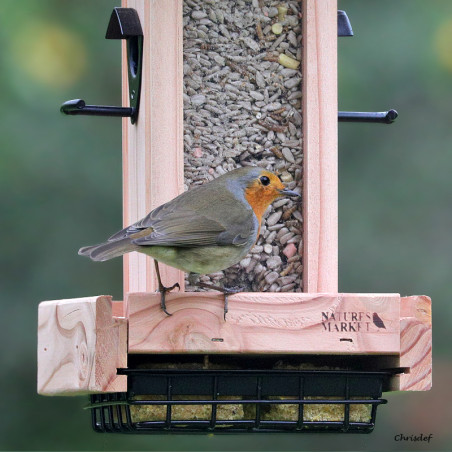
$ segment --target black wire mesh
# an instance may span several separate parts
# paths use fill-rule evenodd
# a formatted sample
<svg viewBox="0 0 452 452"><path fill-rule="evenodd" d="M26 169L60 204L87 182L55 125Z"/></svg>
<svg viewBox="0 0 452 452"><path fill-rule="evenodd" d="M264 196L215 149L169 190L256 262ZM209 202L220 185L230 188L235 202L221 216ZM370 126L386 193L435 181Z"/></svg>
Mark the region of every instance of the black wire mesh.
<svg viewBox="0 0 452 452"><path fill-rule="evenodd" d="M91 396L92 426L98 432L146 433L179 432L311 432L327 431L331 432L368 433L374 430L377 406L387 402L381 396L383 391L387 390L389 378L398 370L378 371L298 370L232 370L120 369L119 373L128 375L128 393L100 394Z"/></svg>

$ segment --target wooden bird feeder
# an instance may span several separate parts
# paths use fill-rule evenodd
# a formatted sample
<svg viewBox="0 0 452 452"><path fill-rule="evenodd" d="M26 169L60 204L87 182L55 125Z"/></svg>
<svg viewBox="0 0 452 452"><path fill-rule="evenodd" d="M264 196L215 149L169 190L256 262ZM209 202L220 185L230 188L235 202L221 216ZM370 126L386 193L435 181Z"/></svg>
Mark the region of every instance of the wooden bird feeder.
<svg viewBox="0 0 452 452"><path fill-rule="evenodd" d="M170 318L161 311L153 260L143 254L133 253L124 256L124 301L114 301L107 295L43 302L39 306L38 349L38 392L43 395L92 395L93 428L100 431L224 430L269 431L303 431L311 427L344 431L372 431L382 390L425 391L431 388L431 300L426 296L406 296L376 293L338 293L337 68L337 0L302 0L303 55L302 60L303 170L303 250L302 293L245 292L230 296L228 317L223 320L223 296L216 292L185 292L184 272L161 265L162 278L165 285L180 284L181 290L167 294L167 307L173 314ZM142 87L139 113L135 124L123 118L123 188L124 226L137 221L154 208L180 194L184 188L183 111L183 0L122 0L122 7L136 9L143 31ZM165 412L161 420L135 422L129 411L131 398L142 408L145 394L154 394L146 401ZM322 407L342 402L342 419L324 423L304 418L315 403ZM189 405L209 406L208 414L202 419L174 419L177 405ZM264 400L269 407L279 401L287 407L295 407L296 417L265 420ZM237 402L254 408L245 421L229 418L221 410ZM349 418L359 398L371 408L371 416L365 421L354 421ZM126 42L123 46L123 105L127 105L129 96ZM274 366L275 361L314 363L314 368ZM379 386L367 395L356 389L365 378ZM327 366L332 370L325 394L316 389L325 381ZM190 368L190 359L204 364ZM158 363L173 363L168 368L159 368ZM339 363L347 364L347 370L338 370ZM206 368L205 359L217 364ZM230 386L237 388L237 395L231 392ZM284 388L275 394L275 387Z"/></svg>

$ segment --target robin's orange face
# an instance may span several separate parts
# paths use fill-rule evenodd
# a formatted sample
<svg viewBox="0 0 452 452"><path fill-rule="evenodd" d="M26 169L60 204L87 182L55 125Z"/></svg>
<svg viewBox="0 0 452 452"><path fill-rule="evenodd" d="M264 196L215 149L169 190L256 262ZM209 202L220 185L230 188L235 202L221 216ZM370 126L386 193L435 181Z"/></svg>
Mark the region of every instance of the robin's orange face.
<svg viewBox="0 0 452 452"><path fill-rule="evenodd" d="M277 198L284 195L280 192L285 188L278 176L268 171L262 171L258 178L257 178L249 184L245 191L245 197L252 208L260 223L260 221L268 206Z"/></svg>

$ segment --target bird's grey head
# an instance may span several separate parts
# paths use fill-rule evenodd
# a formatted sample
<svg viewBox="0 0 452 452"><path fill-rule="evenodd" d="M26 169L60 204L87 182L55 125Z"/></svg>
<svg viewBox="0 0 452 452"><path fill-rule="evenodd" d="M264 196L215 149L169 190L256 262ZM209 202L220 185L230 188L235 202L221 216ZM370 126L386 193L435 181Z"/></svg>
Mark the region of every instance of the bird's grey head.
<svg viewBox="0 0 452 452"><path fill-rule="evenodd" d="M285 195L292 196L299 196L299 194L290 190L285 189L283 184L277 175L263 168L252 166L237 169L229 172L219 177L218 179L225 183L231 192L232 192L239 198L243 199L245 192L253 191L257 197L264 194L269 195L274 198Z"/></svg>

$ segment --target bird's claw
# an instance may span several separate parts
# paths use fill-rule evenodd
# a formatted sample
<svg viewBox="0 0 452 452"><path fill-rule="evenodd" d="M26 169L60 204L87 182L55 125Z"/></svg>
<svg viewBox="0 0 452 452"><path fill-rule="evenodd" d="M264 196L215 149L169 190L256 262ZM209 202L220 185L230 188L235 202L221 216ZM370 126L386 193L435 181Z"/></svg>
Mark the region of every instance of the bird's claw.
<svg viewBox="0 0 452 452"><path fill-rule="evenodd" d="M222 291L226 294L230 295L238 293L243 292L244 288L237 286L233 286L235 287L224 287Z"/></svg>
<svg viewBox="0 0 452 452"><path fill-rule="evenodd" d="M177 288L180 292L180 287L179 283L176 282L176 283L171 286L172 287L165 288L165 291L168 292L169 292L177 287Z"/></svg>
<svg viewBox="0 0 452 452"><path fill-rule="evenodd" d="M224 319L226 322L226 315L228 311L228 299L229 295L235 294L243 291L243 288L239 287L222 287L204 283L202 282L195 283L200 287L216 290L224 294Z"/></svg>
<svg viewBox="0 0 452 452"><path fill-rule="evenodd" d="M228 298L229 294L228 293L224 293L224 321L226 321L226 315L228 311Z"/></svg>
<svg viewBox="0 0 452 452"><path fill-rule="evenodd" d="M171 316L172 314L167 311L166 306L166 293L171 291L177 287L180 291L180 287L179 283L175 283L170 287L166 287L162 285L159 287L159 291L161 294L161 308L166 315Z"/></svg>
<svg viewBox="0 0 452 452"><path fill-rule="evenodd" d="M240 287L225 287L223 288L224 300L224 321L226 321L226 315L228 311L228 299L229 295L235 294L240 292L244 289Z"/></svg>

